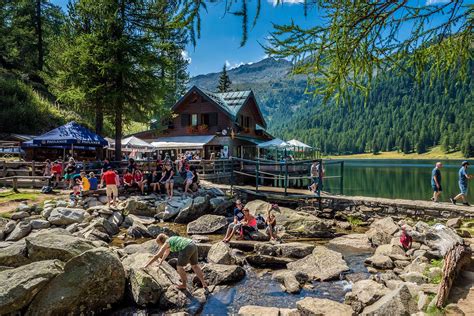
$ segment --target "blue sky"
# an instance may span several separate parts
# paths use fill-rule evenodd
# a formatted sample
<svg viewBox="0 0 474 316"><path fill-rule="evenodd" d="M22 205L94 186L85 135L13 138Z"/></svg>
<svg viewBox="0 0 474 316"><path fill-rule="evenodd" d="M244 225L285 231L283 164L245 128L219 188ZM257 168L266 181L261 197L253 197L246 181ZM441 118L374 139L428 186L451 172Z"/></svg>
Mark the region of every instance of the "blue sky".
<svg viewBox="0 0 474 316"><path fill-rule="evenodd" d="M275 5L276 0L261 0L262 5L260 16L255 27L250 30L247 43L244 47L240 47L242 29L240 17L225 13L224 6L225 1L217 1L217 3L207 3L208 12L202 11L201 38L197 40L197 45L194 49L190 44L184 53L191 63L188 69L191 76L213 72L219 72L225 62L230 69L243 64L259 61L265 57L264 51L260 44L265 44L267 37L272 29L272 22L276 24L285 24L293 20L301 26L310 26L318 23L318 18L316 12L310 12L305 18L302 4L303 0L283 0L283 5ZM412 4L419 5L443 3L448 0L411 0ZM250 14L249 21L253 21L257 0L250 0L248 6ZM68 0L51 0L52 3L62 6L65 11ZM236 1L235 10L240 9L240 1ZM474 1L465 1L469 4Z"/></svg>

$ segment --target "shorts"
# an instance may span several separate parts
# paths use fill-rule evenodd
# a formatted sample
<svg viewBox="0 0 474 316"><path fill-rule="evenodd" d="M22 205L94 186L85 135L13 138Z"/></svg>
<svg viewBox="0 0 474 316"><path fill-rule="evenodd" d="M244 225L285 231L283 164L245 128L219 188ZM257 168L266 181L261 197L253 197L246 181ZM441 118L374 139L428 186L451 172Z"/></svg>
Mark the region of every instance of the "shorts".
<svg viewBox="0 0 474 316"><path fill-rule="evenodd" d="M111 185L106 185L106 194L109 198L113 195L114 198L118 197L118 190L117 185L113 184Z"/></svg>
<svg viewBox="0 0 474 316"><path fill-rule="evenodd" d="M239 222L240 223L232 223L228 225L230 226L227 226L235 232L233 233L240 231L240 230L242 226L243 225Z"/></svg>
<svg viewBox="0 0 474 316"><path fill-rule="evenodd" d="M177 265L180 266L184 267L185 266L189 263L192 265L197 265L198 263L198 249L196 245L192 242L191 243L187 245L184 249L179 252Z"/></svg>
<svg viewBox="0 0 474 316"><path fill-rule="evenodd" d="M275 227L276 226L268 225L266 229L266 231L268 234L271 229L271 232L275 232Z"/></svg>
<svg viewBox="0 0 474 316"><path fill-rule="evenodd" d="M440 184L439 190L436 185L432 185L433 191L436 192L442 192L442 188Z"/></svg>
<svg viewBox="0 0 474 316"><path fill-rule="evenodd" d="M467 195L468 190L468 186L466 185L464 185L460 183L459 186L461 194L466 195Z"/></svg>
<svg viewBox="0 0 474 316"><path fill-rule="evenodd" d="M191 185L193 183L192 179L187 179L185 182L185 184Z"/></svg>
<svg viewBox="0 0 474 316"><path fill-rule="evenodd" d="M74 174L66 174L68 173L64 174L64 178L65 180L69 180L72 179Z"/></svg>

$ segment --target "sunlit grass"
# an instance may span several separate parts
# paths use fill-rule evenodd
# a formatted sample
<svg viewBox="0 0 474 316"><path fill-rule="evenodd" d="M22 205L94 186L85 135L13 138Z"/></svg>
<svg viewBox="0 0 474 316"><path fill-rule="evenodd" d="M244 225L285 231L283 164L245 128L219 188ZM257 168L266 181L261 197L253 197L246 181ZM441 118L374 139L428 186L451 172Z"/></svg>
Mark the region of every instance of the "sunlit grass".
<svg viewBox="0 0 474 316"><path fill-rule="evenodd" d="M440 146L436 146L431 148L428 152L421 154L414 153L406 154L397 151L383 152L377 153L379 154L367 153L350 155L330 156L323 156L323 158L344 159L438 159L442 160L453 159L465 159L460 151L446 153L442 150Z"/></svg>
<svg viewBox="0 0 474 316"><path fill-rule="evenodd" d="M37 200L40 193L30 192L19 192L17 193L11 190L9 191L0 192L0 203L2 203L14 201L21 201L26 200L31 201L35 201Z"/></svg>

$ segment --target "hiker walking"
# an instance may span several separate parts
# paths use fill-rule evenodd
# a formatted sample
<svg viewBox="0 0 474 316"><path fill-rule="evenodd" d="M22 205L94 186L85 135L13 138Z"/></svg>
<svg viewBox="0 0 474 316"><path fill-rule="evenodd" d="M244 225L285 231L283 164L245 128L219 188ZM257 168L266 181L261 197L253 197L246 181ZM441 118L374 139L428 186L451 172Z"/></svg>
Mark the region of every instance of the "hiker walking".
<svg viewBox="0 0 474 316"><path fill-rule="evenodd" d="M434 169L432 170L431 177L431 185L433 189L433 195L431 199L432 201L437 202L439 201L439 196L440 196L442 192L441 181L441 173L440 168L442 168L442 164L441 162L437 162Z"/></svg>
<svg viewBox="0 0 474 316"><path fill-rule="evenodd" d="M467 169L470 164L468 161L463 161L460 168L458 173L459 177L459 183L460 193L454 197L450 199L453 204L457 204L456 203L457 200L462 199L464 205L468 206L471 205L467 202L468 182L469 180L473 178L473 176L467 173Z"/></svg>

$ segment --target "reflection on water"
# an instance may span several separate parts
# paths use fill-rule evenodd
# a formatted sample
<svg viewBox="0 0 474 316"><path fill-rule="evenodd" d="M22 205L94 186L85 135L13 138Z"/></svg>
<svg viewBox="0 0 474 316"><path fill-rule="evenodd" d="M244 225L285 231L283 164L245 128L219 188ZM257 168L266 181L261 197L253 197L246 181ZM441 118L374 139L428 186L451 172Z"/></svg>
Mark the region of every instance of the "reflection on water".
<svg viewBox="0 0 474 316"><path fill-rule="evenodd" d="M381 159L358 159L348 160L344 160L344 173L343 194L348 195L368 196L379 197L408 199L429 200L432 195L432 189L430 184L431 172L437 160ZM444 166L441 170L442 174L442 181L443 193L440 199L447 202L450 196L459 193L458 182L458 172L462 160L441 160ZM333 193L341 193L339 179L328 179L324 185L324 190ZM328 165L326 168L326 175L330 176L335 175L339 175L339 167ZM474 202L474 190L472 182L468 198ZM467 170L474 174L474 170Z"/></svg>
<svg viewBox="0 0 474 316"><path fill-rule="evenodd" d="M210 296L203 309L201 315L225 315L236 314L241 307L247 305L254 305L287 308L296 308L296 302L305 297L310 297L325 298L341 302L343 302L345 294L351 290L351 284L347 281L312 282L311 288L305 288L298 294L289 294L283 291L279 283L271 279L271 274L267 273L261 276L256 269L246 266L247 277L242 281ZM364 254L344 253L344 257L351 270L350 273L366 272L368 276L367 270L363 263L370 254Z"/></svg>

